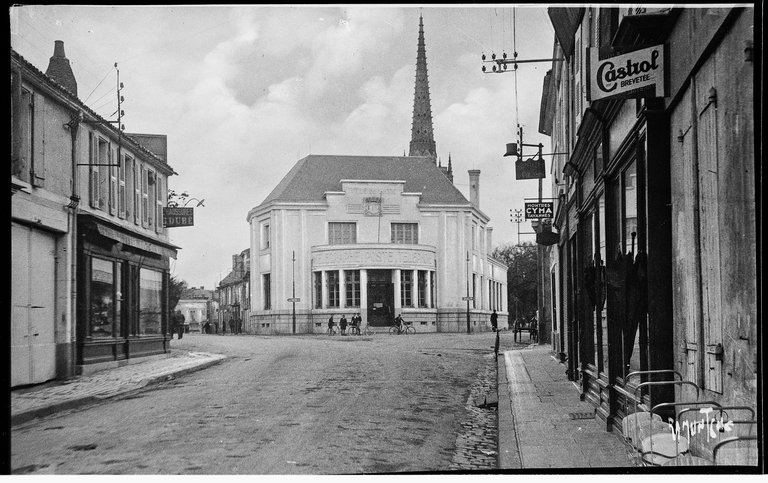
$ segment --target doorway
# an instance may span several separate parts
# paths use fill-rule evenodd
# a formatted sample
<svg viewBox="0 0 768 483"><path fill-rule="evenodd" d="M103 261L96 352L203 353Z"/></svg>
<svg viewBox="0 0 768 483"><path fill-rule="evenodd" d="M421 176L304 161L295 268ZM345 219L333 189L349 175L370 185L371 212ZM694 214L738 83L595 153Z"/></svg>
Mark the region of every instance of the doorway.
<svg viewBox="0 0 768 483"><path fill-rule="evenodd" d="M367 297L368 300L367 313L368 326L379 327L386 327L392 324L394 313L394 285L392 282L392 274L391 270L368 270Z"/></svg>

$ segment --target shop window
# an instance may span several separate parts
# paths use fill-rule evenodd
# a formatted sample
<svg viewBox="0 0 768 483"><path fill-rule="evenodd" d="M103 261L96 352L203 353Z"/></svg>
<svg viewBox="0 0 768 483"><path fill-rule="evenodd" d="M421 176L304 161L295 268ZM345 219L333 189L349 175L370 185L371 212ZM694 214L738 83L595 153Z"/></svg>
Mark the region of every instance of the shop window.
<svg viewBox="0 0 768 483"><path fill-rule="evenodd" d="M271 274L267 273L262 275L263 289L263 306L264 310L271 310Z"/></svg>
<svg viewBox="0 0 768 483"><path fill-rule="evenodd" d="M349 270L344 272L345 276L345 284L346 296L345 307L360 307L360 270Z"/></svg>
<svg viewBox="0 0 768 483"><path fill-rule="evenodd" d="M356 244L356 223L352 222L329 222L328 226L329 232L329 244Z"/></svg>
<svg viewBox="0 0 768 483"><path fill-rule="evenodd" d="M314 272L313 275L314 299L314 308L318 309L322 307L322 272Z"/></svg>
<svg viewBox="0 0 768 483"><path fill-rule="evenodd" d="M401 270L401 307L413 307L413 299L412 295L413 283L413 272L409 270Z"/></svg>
<svg viewBox="0 0 768 483"><path fill-rule="evenodd" d="M162 312L162 272L145 268L140 268L139 283L140 292L139 297L139 335L146 335L161 334Z"/></svg>
<svg viewBox="0 0 768 483"><path fill-rule="evenodd" d="M338 271L327 271L327 292L328 296L327 307L332 308L338 308L340 302L339 283L340 283Z"/></svg>
<svg viewBox="0 0 768 483"><path fill-rule="evenodd" d="M91 265L90 290L90 336L95 338L112 337L115 335L115 322L116 318L115 309L115 277L114 262L97 258L91 258Z"/></svg>
<svg viewBox="0 0 768 483"><path fill-rule="evenodd" d="M391 243L398 244L418 244L418 223L391 223Z"/></svg>
<svg viewBox="0 0 768 483"><path fill-rule="evenodd" d="M418 307L427 307L427 281L428 271L418 271Z"/></svg>
<svg viewBox="0 0 768 483"><path fill-rule="evenodd" d="M636 241L638 224L637 176L636 163L634 160L621 176L622 197L622 234L623 252L626 259L634 261L637 250ZM623 314L626 319L623 344L625 373L646 369L641 354L641 333L645 325L645 320L641 321L632 314ZM634 298L633 293L628 293L627 298Z"/></svg>

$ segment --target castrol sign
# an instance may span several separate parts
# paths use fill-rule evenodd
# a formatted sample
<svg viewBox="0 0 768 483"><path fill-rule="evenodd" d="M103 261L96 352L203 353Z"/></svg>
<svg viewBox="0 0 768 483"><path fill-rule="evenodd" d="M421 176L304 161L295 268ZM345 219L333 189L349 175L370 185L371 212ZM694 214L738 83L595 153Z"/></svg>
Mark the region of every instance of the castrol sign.
<svg viewBox="0 0 768 483"><path fill-rule="evenodd" d="M597 48L590 48L588 59L590 63L589 70L590 77L588 87L587 97L589 101L618 97L630 98L635 97L665 97L664 66L664 45L659 45L599 61Z"/></svg>

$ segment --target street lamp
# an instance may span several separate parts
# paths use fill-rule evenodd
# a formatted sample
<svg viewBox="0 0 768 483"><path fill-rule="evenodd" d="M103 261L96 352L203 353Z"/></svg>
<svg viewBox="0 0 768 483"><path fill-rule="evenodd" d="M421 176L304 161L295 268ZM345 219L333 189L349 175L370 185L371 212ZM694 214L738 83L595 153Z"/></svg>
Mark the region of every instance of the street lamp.
<svg viewBox="0 0 768 483"><path fill-rule="evenodd" d="M295 251L292 251L292 330L294 335L296 332L296 307L295 286L295 262L296 260L295 255Z"/></svg>
<svg viewBox="0 0 768 483"><path fill-rule="evenodd" d="M466 290L467 294L466 298L467 304L466 318L467 330L467 334L471 334L470 319L470 292L469 288L470 270L470 254L467 250L467 256L466 260L467 264L467 277Z"/></svg>

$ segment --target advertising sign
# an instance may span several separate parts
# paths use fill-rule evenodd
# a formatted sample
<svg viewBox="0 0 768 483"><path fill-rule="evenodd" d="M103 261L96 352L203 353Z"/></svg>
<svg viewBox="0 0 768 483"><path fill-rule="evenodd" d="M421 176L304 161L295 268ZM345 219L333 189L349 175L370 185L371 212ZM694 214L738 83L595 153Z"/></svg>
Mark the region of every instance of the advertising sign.
<svg viewBox="0 0 768 483"><path fill-rule="evenodd" d="M173 227L194 226L194 217L193 212L194 208L190 207L189 208L183 207L163 207L163 226L167 228Z"/></svg>
<svg viewBox="0 0 768 483"><path fill-rule="evenodd" d="M525 220L534 219L553 219L553 202L525 202Z"/></svg>
<svg viewBox="0 0 768 483"><path fill-rule="evenodd" d="M515 162L516 176L516 180L527 179L536 179L545 178L545 174L546 170L544 160L540 157L536 159L530 159L526 161L518 160Z"/></svg>
<svg viewBox="0 0 768 483"><path fill-rule="evenodd" d="M639 97L663 97L665 93L664 46L658 45L599 61L597 48L589 48L589 80L587 92L587 100L592 101L603 99L622 97L626 98Z"/></svg>

